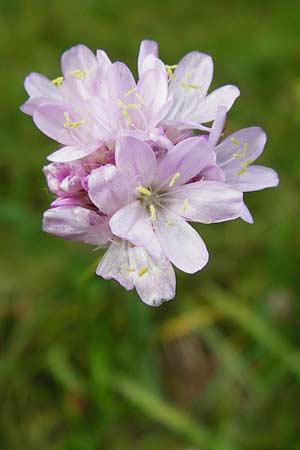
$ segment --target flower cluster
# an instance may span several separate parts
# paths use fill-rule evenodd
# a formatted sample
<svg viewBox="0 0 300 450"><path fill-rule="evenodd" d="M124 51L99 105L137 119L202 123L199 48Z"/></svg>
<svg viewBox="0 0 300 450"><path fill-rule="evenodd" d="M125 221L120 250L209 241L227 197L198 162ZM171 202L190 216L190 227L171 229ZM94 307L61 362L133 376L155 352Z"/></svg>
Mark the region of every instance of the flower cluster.
<svg viewBox="0 0 300 450"><path fill-rule="evenodd" d="M20 107L22 111L32 116L35 124L41 131L60 144L58 150L48 156L50 163L43 168L49 189L56 196L50 207L44 214L42 227L45 231L64 238L83 242L107 249L95 272L106 279L115 279L128 290L135 287L141 299L150 306L157 306L175 296L175 279L174 266L187 273L196 273L208 263L208 251L201 237L188 222L213 223L239 218L251 223L254 219L243 201L243 193L278 185L278 176L272 169L252 164L263 151L267 137L260 127L242 129L220 141L227 113L239 95L238 87L226 85L208 94L213 74L213 63L210 56L196 51L187 54L177 65L168 66L159 58L157 42L142 41L138 58L138 82L123 62L112 62L103 50L98 50L95 56L86 46L78 45L63 53L61 63L62 75L51 81L38 73L30 73L25 80L25 88L30 98Z"/></svg>

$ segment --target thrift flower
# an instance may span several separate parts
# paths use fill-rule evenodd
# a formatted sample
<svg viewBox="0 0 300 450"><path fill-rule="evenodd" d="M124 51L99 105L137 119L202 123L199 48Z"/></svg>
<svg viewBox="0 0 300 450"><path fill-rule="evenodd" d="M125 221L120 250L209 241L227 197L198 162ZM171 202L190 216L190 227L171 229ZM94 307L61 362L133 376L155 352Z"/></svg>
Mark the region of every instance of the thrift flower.
<svg viewBox="0 0 300 450"><path fill-rule="evenodd" d="M103 214L112 215L109 223L113 234L140 246L147 246L155 236L159 242L166 258L178 268L188 273L193 273L203 268L208 260L208 253L205 244L199 235L186 221L191 221L204 223L219 222L240 217L242 205L242 192L222 183L202 180L195 182L190 182L205 166L212 154L206 139L197 137L188 139L174 146L158 163L154 152L149 145L132 137L122 137L117 143L115 154L115 166L105 165L92 171L88 179L88 190L90 198Z"/></svg>

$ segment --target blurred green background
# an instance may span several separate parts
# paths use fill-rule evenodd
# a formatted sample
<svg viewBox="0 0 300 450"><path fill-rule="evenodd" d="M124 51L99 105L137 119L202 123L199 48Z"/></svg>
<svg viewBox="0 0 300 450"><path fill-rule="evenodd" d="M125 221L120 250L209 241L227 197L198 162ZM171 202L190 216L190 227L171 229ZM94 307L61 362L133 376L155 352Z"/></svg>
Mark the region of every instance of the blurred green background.
<svg viewBox="0 0 300 450"><path fill-rule="evenodd" d="M0 366L1 402L0 449L8 450L295 450L300 448L299 406L300 402L300 311L299 296L300 272L299 223L300 155L300 1L233 1L151 0L147 2L112 0L53 0L49 2L29 0L0 0L0 74L1 222L0 335L1 357ZM241 96L228 116L227 131L258 124L266 128L269 138L261 163L275 168L280 173L281 187L246 195L256 220L252 226L239 221L198 227L211 252L210 263L203 271L193 276L177 273L177 299L157 309L151 309L140 302L134 292L128 293L114 282L104 281L93 274L98 254L89 247L44 234L41 230L41 215L51 201L41 171L47 155L56 145L34 128L30 118L18 110L25 97L23 77L33 69L54 78L60 74L59 57L64 50L77 43L84 43L93 49L106 48L113 60L122 59L135 69L139 41L145 37L159 40L162 59L173 65L189 50L198 49L213 55L215 62L214 88L230 82L241 88Z"/></svg>

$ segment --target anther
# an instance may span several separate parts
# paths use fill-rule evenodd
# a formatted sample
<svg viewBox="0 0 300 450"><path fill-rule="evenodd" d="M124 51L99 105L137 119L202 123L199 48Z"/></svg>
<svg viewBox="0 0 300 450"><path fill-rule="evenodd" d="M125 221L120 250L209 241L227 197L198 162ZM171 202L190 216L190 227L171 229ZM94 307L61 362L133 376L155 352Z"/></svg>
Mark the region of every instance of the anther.
<svg viewBox="0 0 300 450"><path fill-rule="evenodd" d="M127 265L123 265L122 268L124 270L131 273L134 272L135 272L136 269Z"/></svg>
<svg viewBox="0 0 300 450"><path fill-rule="evenodd" d="M174 79L174 76L173 71L179 66L177 65L166 65L167 73L168 71L168 76L170 80Z"/></svg>
<svg viewBox="0 0 300 450"><path fill-rule="evenodd" d="M248 150L248 144L246 141L243 146L243 152L241 153L235 153L234 152L233 157L238 158L242 158L246 157Z"/></svg>
<svg viewBox="0 0 300 450"><path fill-rule="evenodd" d="M175 225L173 221L170 220L166 222L166 225L169 226L174 226Z"/></svg>
<svg viewBox="0 0 300 450"><path fill-rule="evenodd" d="M63 82L64 78L65 77L61 76L59 77L58 77L52 80L51 83L55 85L60 86Z"/></svg>
<svg viewBox="0 0 300 450"><path fill-rule="evenodd" d="M149 207L151 220L154 221L156 220L156 210L153 204L152 203Z"/></svg>
<svg viewBox="0 0 300 450"><path fill-rule="evenodd" d="M234 137L230 137L232 138L230 139L233 144L234 142L234 144L239 146L240 145L240 141L236 138L233 136Z"/></svg>
<svg viewBox="0 0 300 450"><path fill-rule="evenodd" d="M135 87L127 91L124 95L126 97L128 97L129 96L137 90L137 87Z"/></svg>
<svg viewBox="0 0 300 450"><path fill-rule="evenodd" d="M138 273L139 278L140 277L143 276L147 271L148 273L148 267L146 266L142 266L144 267L141 267Z"/></svg>
<svg viewBox="0 0 300 450"><path fill-rule="evenodd" d="M176 172L172 178L169 184L169 187L173 187L173 186L178 179L179 179L181 175L180 176L180 172Z"/></svg>
<svg viewBox="0 0 300 450"><path fill-rule="evenodd" d="M139 186L136 188L137 192L138 192L147 196L151 196L151 191L148 189L142 186Z"/></svg>
<svg viewBox="0 0 300 450"><path fill-rule="evenodd" d="M183 202L183 207L182 208L184 213L187 209L188 205L188 200L186 197Z"/></svg>
<svg viewBox="0 0 300 450"><path fill-rule="evenodd" d="M74 69L76 70L72 70L67 73L69 73L73 75L77 78L82 78L87 72L87 70L86 70Z"/></svg>
<svg viewBox="0 0 300 450"><path fill-rule="evenodd" d="M253 161L253 160L254 159L250 158L249 159L241 163L241 167L237 172L236 171L237 175L241 175L241 174L245 173L248 167Z"/></svg>

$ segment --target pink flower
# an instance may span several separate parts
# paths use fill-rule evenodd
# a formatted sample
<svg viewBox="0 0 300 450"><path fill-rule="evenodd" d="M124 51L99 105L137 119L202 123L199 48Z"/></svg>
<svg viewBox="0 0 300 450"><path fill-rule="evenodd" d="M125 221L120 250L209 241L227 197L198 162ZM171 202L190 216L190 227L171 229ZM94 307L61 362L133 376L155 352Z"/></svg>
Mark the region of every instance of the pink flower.
<svg viewBox="0 0 300 450"><path fill-rule="evenodd" d="M203 268L208 260L208 252L202 239L186 221L207 223L224 221L240 217L242 205L242 193L223 183L207 181L190 182L205 166L212 156L207 139L199 137L191 138L176 145L158 163L153 151L149 145L132 137L122 137L117 143L115 155L116 166L106 165L94 170L88 178L88 190L90 198L102 213L112 216L109 223L113 234L138 246L146 246L155 238L159 241L165 257L178 268L188 273L193 273Z"/></svg>
<svg viewBox="0 0 300 450"><path fill-rule="evenodd" d="M231 85L227 85L217 89L208 95L207 94L209 88L212 81L213 71L213 63L212 58L208 55L197 51L193 51L184 56L178 64L179 65L166 66L169 77L168 94L168 100L172 102L172 106L168 111L162 121L162 125L167 131L168 136L172 138L173 142L177 142L190 136L190 131L193 129L205 130L206 128L201 125L216 119L217 110L219 106L225 106L227 112L231 108L234 102L240 93L238 87ZM142 41L140 53L142 52L144 56L144 61L148 61L146 55L150 58L158 60L158 48L157 43L150 41Z"/></svg>
<svg viewBox="0 0 300 450"><path fill-rule="evenodd" d="M63 206L45 211L43 219L43 229L47 232L71 240L80 241L100 247L109 246L97 268L96 273L106 279L116 279L125 289L130 290L135 287L142 301L151 306L158 306L164 301L171 300L175 295L175 274L172 266L162 254L159 244L153 239L147 248L139 247L113 236L108 225L109 217L88 209L76 206Z"/></svg>
<svg viewBox="0 0 300 450"><path fill-rule="evenodd" d="M209 138L210 143L216 155L216 164L224 175L224 182L243 192L249 192L277 186L279 182L278 174L272 168L252 164L263 152L267 139L266 134L262 128L258 127L253 127L242 129L230 135L217 145L224 126L226 116L226 112L225 108L219 108L216 120ZM241 218L249 223L253 223L253 218L247 206L244 203Z"/></svg>
<svg viewBox="0 0 300 450"><path fill-rule="evenodd" d="M25 80L25 88L30 98L21 106L21 110L29 115L33 115L34 111L40 106L44 104L62 104L69 102L76 104L79 98L86 98L90 94L97 92L104 73L111 61L103 50L97 50L97 57L85 45L78 45L66 51L62 56L61 63L62 75L56 78L51 81L47 78L39 73L33 72L28 75Z"/></svg>

